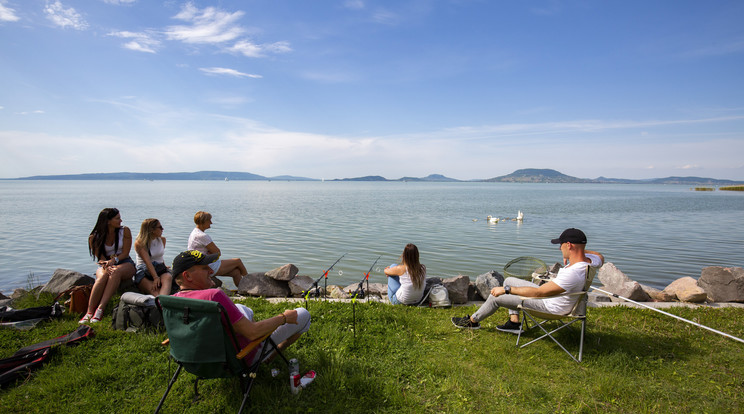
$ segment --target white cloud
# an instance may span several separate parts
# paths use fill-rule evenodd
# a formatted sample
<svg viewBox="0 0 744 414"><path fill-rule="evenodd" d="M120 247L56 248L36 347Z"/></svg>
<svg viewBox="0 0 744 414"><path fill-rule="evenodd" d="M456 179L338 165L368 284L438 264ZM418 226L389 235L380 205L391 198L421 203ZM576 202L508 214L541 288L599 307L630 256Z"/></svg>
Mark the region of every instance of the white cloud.
<svg viewBox="0 0 744 414"><path fill-rule="evenodd" d="M260 75L251 74L240 72L234 69L226 68L214 67L209 68L199 68L199 70L209 75L221 75L237 77L262 78L262 76Z"/></svg>
<svg viewBox="0 0 744 414"><path fill-rule="evenodd" d="M35 110L33 111L29 111L17 112L16 115L24 115L22 116L28 115L43 114L46 112L42 110Z"/></svg>
<svg viewBox="0 0 744 414"><path fill-rule="evenodd" d="M241 54L247 57L252 57L257 58L266 56L266 53L273 53L277 54L290 52L292 50L288 42L282 41L269 44L262 44L264 45L255 44L247 40L240 40L226 50L228 51Z"/></svg>
<svg viewBox="0 0 744 414"><path fill-rule="evenodd" d="M156 49L160 46L161 42L150 35L146 33L123 31L115 32L109 33L109 35L126 39L133 39L128 42L123 44L123 47L130 50L151 53L156 53Z"/></svg>
<svg viewBox="0 0 744 414"><path fill-rule="evenodd" d="M365 3L361 0L348 0L344 2L344 6L347 8L352 9L362 9L365 7Z"/></svg>
<svg viewBox="0 0 744 414"><path fill-rule="evenodd" d="M117 5L124 4L129 4L134 3L138 0L102 0L104 1L104 3Z"/></svg>
<svg viewBox="0 0 744 414"><path fill-rule="evenodd" d="M73 8L65 8L59 0L52 3L48 3L44 8L44 12L49 20L53 22L54 24L63 28L67 28L69 27L78 30L84 30L88 28L88 24L80 14Z"/></svg>
<svg viewBox="0 0 744 414"><path fill-rule="evenodd" d="M234 40L241 36L246 30L235 22L245 14L241 11L230 13L221 11L213 7L208 7L201 10L197 8L191 3L187 3L182 9L174 18L190 23L190 25L177 25L166 28L165 33L169 39L182 41L186 43L199 44L217 44Z"/></svg>
<svg viewBox="0 0 744 414"><path fill-rule="evenodd" d="M15 14L15 10L11 8L6 6L4 1L0 1L0 21L15 22L21 19Z"/></svg>

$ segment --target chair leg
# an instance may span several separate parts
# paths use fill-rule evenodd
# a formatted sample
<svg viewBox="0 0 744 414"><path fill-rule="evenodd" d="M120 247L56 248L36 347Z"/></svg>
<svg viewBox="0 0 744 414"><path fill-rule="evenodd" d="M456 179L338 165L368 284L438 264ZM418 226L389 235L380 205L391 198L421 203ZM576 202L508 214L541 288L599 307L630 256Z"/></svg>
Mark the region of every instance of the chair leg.
<svg viewBox="0 0 744 414"><path fill-rule="evenodd" d="M174 375L170 381L165 392L160 401L155 411L155 414L157 414L161 408L171 388L175 382L180 373L180 372L183 367L180 363Z"/></svg>

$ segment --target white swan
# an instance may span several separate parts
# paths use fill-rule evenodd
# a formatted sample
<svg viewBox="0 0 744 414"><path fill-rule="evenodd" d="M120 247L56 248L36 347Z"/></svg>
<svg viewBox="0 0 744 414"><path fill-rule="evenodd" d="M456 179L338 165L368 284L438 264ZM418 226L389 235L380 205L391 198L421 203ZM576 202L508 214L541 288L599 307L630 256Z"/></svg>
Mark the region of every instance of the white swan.
<svg viewBox="0 0 744 414"><path fill-rule="evenodd" d="M522 212L520 211L522 210L519 210L517 216L517 221L522 221L524 216Z"/></svg>
<svg viewBox="0 0 744 414"><path fill-rule="evenodd" d="M499 218L497 217L493 217L489 215L487 217L487 221L490 223L497 223L499 222Z"/></svg>

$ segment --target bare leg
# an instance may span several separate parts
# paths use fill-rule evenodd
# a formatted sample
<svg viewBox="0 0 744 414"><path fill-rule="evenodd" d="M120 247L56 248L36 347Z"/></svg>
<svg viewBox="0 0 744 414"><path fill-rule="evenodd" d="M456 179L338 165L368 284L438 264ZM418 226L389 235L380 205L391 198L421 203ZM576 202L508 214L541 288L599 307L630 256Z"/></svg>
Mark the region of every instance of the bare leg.
<svg viewBox="0 0 744 414"><path fill-rule="evenodd" d="M121 280L128 277L131 278L135 272L134 266L130 263L124 263L126 264L115 266L110 274L109 279L104 290L97 308L105 309L106 305L118 288Z"/></svg>
<svg viewBox="0 0 744 414"><path fill-rule="evenodd" d="M222 260L219 268L215 275L220 276L229 276L233 278L233 281L236 287L239 286L240 281L243 276L247 275L247 270L243 264L241 259L236 258L234 259L226 259Z"/></svg>
<svg viewBox="0 0 744 414"><path fill-rule="evenodd" d="M171 274L169 273L165 273L160 276L161 280L161 286L159 292L160 295L169 295L171 291L173 278Z"/></svg>
<svg viewBox="0 0 744 414"><path fill-rule="evenodd" d="M108 273L110 272L100 266L96 271L96 279L93 286L89 300L87 312L86 313L92 315L95 311L99 304L108 281Z"/></svg>

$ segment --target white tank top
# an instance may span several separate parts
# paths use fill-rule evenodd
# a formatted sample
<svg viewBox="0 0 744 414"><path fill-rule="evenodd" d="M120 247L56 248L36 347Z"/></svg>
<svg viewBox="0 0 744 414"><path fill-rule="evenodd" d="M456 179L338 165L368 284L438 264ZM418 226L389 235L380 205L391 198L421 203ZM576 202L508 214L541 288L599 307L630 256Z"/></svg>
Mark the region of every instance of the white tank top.
<svg viewBox="0 0 744 414"><path fill-rule="evenodd" d="M116 252L114 252L114 248L116 244L112 245L106 245L104 242L104 250L107 258L110 258L115 255L119 255L122 251L123 247L123 242L124 228L120 228L118 231L119 235L118 248Z"/></svg>
<svg viewBox="0 0 744 414"><path fill-rule="evenodd" d="M159 262L164 263L164 246L161 238L157 238L151 240L149 248L150 254L150 260ZM137 264L139 265L145 263L143 259L137 254Z"/></svg>

